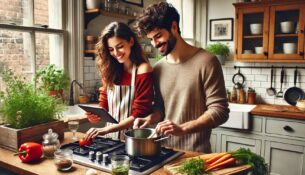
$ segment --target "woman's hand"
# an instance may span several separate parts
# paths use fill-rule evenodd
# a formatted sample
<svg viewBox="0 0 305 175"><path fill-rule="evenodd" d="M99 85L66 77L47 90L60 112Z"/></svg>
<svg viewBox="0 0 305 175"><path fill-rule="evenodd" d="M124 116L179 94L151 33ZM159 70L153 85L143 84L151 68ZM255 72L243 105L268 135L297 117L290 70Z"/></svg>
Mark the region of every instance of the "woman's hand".
<svg viewBox="0 0 305 175"><path fill-rule="evenodd" d="M150 123L150 122L149 118L145 117L147 118L136 118L133 124L133 128L135 129L139 128L143 128L147 127Z"/></svg>
<svg viewBox="0 0 305 175"><path fill-rule="evenodd" d="M176 124L171 121L167 120L166 120L164 121L163 121L157 124L156 128L155 128L157 133L160 133L165 135L169 135L169 134L177 136L181 136L185 134L185 133L183 129L180 125Z"/></svg>
<svg viewBox="0 0 305 175"><path fill-rule="evenodd" d="M105 128L91 128L87 131L85 136L84 139L87 140L93 139L99 135L103 136L104 135L108 133L107 128L108 127L103 127Z"/></svg>
<svg viewBox="0 0 305 175"><path fill-rule="evenodd" d="M88 119L90 123L95 124L101 121L102 120L101 117L100 117L89 112L86 112L87 119Z"/></svg>

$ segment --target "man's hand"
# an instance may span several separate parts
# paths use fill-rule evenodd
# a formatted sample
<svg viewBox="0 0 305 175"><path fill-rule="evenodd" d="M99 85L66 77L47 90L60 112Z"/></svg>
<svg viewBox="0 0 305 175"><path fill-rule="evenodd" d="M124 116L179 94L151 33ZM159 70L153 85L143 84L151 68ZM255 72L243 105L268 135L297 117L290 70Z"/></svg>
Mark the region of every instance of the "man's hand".
<svg viewBox="0 0 305 175"><path fill-rule="evenodd" d="M84 138L86 140L88 140L93 139L99 135L102 135L100 136L107 134L108 132L106 127L102 128L90 128L87 132Z"/></svg>
<svg viewBox="0 0 305 175"><path fill-rule="evenodd" d="M100 117L89 112L86 112L87 119L88 119L90 123L95 124L101 121L102 120L101 117Z"/></svg>
<svg viewBox="0 0 305 175"><path fill-rule="evenodd" d="M136 118L134 122L133 127L135 129L139 128L143 128L147 127L150 123L150 121L148 117L144 118Z"/></svg>
<svg viewBox="0 0 305 175"><path fill-rule="evenodd" d="M167 120L160 122L156 127L156 132L159 133L166 135L170 135L181 136L186 134L181 126L176 124L171 121Z"/></svg>

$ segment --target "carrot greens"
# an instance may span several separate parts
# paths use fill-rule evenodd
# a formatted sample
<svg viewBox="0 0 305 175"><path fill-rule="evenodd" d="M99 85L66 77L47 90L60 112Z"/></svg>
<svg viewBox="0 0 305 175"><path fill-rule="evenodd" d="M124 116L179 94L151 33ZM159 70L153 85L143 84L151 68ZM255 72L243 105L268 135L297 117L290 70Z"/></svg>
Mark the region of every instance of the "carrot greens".
<svg viewBox="0 0 305 175"><path fill-rule="evenodd" d="M199 158L194 158L186 160L185 160L182 165L178 170L178 172L182 174L185 173L188 175L200 175L204 174L205 164L204 160L203 160Z"/></svg>

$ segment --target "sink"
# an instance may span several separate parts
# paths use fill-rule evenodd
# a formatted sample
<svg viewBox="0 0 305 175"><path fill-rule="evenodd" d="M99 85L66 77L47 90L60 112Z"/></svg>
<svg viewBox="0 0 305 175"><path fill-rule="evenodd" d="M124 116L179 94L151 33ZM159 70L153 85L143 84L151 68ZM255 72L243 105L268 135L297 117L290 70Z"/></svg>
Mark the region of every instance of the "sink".
<svg viewBox="0 0 305 175"><path fill-rule="evenodd" d="M229 119L223 124L219 126L222 127L239 129L249 129L250 127L250 113L256 106L257 105L241 104L229 103L229 108L230 110L229 115Z"/></svg>

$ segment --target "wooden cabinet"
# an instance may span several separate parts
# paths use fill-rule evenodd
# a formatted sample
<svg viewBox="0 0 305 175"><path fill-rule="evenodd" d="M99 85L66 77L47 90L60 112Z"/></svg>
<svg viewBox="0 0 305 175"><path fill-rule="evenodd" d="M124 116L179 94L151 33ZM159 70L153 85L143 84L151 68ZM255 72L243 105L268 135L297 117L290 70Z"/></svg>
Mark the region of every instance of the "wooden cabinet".
<svg viewBox="0 0 305 175"><path fill-rule="evenodd" d="M212 130L211 144L214 152L219 152L235 150L239 148L239 147L248 148L253 152L265 158L266 163L268 163L270 174L275 175L305 175L305 153L305 133L304 129L305 125L305 121L299 120L267 117L254 115L251 119L251 130L242 130L226 128L217 128Z"/></svg>
<svg viewBox="0 0 305 175"><path fill-rule="evenodd" d="M234 4L236 9L235 32L235 59L239 61L270 62L305 62L304 51L304 37L305 1L293 0L289 1L272 1L270 2L266 1L251 3L238 3Z"/></svg>

